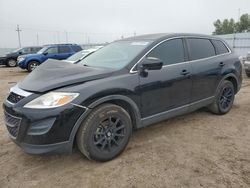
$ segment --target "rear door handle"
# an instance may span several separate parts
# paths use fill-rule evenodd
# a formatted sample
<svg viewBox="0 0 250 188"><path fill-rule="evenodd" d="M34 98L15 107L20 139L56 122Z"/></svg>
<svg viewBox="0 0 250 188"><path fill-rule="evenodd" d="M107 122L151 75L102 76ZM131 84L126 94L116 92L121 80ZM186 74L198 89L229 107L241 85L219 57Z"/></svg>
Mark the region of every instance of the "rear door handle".
<svg viewBox="0 0 250 188"><path fill-rule="evenodd" d="M226 64L224 62L220 62L219 65L220 66L222 67Z"/></svg>
<svg viewBox="0 0 250 188"><path fill-rule="evenodd" d="M188 71L184 69L183 71L182 69L181 75L185 75L183 76L188 75L191 73L189 72Z"/></svg>

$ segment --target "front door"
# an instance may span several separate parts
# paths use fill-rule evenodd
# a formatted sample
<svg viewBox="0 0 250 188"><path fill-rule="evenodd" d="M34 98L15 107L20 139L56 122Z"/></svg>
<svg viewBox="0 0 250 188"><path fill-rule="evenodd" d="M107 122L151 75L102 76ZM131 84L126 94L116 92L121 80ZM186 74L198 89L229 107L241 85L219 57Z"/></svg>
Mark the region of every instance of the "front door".
<svg viewBox="0 0 250 188"><path fill-rule="evenodd" d="M191 73L192 71L190 65L186 60L186 55L183 45L183 40L179 38L177 39L172 39L164 42L160 44L147 54L146 58L149 57L154 57L159 59L163 61L163 66L161 70L154 70L148 71L148 75L145 77L139 75L140 85L141 104L142 114L142 118L144 118L174 109L184 106L190 102L192 84L191 77Z"/></svg>
<svg viewBox="0 0 250 188"><path fill-rule="evenodd" d="M58 59L58 47L54 46L55 47L51 47L47 49L46 53L48 53L43 57L45 58L44 61L48 59Z"/></svg>

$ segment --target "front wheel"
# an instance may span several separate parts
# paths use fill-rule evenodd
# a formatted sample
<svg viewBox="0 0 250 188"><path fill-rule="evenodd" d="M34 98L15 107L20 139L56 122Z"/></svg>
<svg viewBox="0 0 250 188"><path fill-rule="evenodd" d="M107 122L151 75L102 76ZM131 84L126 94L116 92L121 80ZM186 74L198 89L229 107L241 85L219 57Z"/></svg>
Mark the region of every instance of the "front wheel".
<svg viewBox="0 0 250 188"><path fill-rule="evenodd" d="M77 133L76 138L77 144L79 149L84 155L90 159L100 161L107 161L112 159L119 155L125 148L128 143L132 132L132 125L130 117L127 111L121 107L113 104L103 104L93 110L90 114L85 120L82 124Z"/></svg>
<svg viewBox="0 0 250 188"><path fill-rule="evenodd" d="M29 63L27 69L29 72L32 72L35 68L39 66L39 63L36 61L32 61L30 62Z"/></svg>
<svg viewBox="0 0 250 188"><path fill-rule="evenodd" d="M235 94L234 87L231 81L225 80L219 87L218 93L217 93L215 101L209 106L210 111L216 114L221 115L228 113L231 109L233 105Z"/></svg>

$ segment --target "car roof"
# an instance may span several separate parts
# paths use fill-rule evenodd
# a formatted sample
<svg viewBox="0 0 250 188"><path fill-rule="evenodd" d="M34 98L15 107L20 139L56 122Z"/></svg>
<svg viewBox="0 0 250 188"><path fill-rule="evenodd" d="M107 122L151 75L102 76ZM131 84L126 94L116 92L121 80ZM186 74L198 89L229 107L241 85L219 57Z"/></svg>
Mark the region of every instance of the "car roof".
<svg viewBox="0 0 250 188"><path fill-rule="evenodd" d="M136 36L123 39L119 40L122 41L136 41L140 40L153 41L164 39L176 37L196 37L207 38L221 40L220 38L214 36L202 34L188 33L158 33L154 34L148 34Z"/></svg>
<svg viewBox="0 0 250 188"><path fill-rule="evenodd" d="M77 44L71 44L67 43L69 44L47 44L42 47L55 46L81 46Z"/></svg>

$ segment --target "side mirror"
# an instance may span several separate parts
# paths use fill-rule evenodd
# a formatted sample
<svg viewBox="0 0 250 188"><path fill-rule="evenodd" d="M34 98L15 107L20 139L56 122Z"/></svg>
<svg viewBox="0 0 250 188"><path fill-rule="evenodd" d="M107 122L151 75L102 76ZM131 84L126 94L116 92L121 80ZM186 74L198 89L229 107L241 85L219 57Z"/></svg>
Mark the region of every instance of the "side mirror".
<svg viewBox="0 0 250 188"><path fill-rule="evenodd" d="M21 51L19 51L18 54L21 55L24 53Z"/></svg>
<svg viewBox="0 0 250 188"><path fill-rule="evenodd" d="M145 71L147 70L160 70L162 68L163 64L162 60L159 59L154 57L148 57L146 58L145 58L139 68L139 71L141 75L145 77L146 76L149 74Z"/></svg>
<svg viewBox="0 0 250 188"><path fill-rule="evenodd" d="M45 56L49 53L47 52L43 52L43 56L44 54Z"/></svg>

